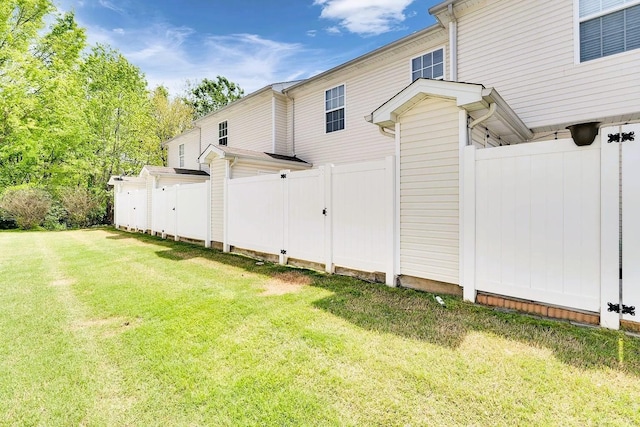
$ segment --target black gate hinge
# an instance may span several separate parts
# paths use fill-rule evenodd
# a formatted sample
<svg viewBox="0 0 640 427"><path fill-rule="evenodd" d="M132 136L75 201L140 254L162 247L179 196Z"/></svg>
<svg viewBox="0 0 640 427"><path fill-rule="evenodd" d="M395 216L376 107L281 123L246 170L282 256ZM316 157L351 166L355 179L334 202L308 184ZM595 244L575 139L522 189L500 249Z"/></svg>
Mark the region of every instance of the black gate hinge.
<svg viewBox="0 0 640 427"><path fill-rule="evenodd" d="M625 133L625 132L620 133L608 134L608 139L607 143L617 142L615 143L617 143L629 141L634 141L635 139L635 131Z"/></svg>
<svg viewBox="0 0 640 427"><path fill-rule="evenodd" d="M279 252L284 255L288 252L284 249L283 249Z"/></svg>
<svg viewBox="0 0 640 427"><path fill-rule="evenodd" d="M285 179L287 178L287 174L282 174L280 175L281 179Z"/></svg>
<svg viewBox="0 0 640 427"><path fill-rule="evenodd" d="M623 304L621 310L620 305L620 304L607 303L608 305L608 311L610 312L614 312L618 313L622 312L622 314L628 314L632 316L635 316L635 306L628 306Z"/></svg>

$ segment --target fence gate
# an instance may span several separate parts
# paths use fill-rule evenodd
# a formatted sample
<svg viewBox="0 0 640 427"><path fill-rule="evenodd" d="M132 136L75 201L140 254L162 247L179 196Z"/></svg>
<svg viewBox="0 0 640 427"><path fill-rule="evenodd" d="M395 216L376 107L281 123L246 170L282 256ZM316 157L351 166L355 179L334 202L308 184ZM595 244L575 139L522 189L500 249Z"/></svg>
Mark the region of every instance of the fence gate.
<svg viewBox="0 0 640 427"><path fill-rule="evenodd" d="M621 309L622 319L636 322L640 321L640 274L640 124L607 128L602 132L603 138L607 138L607 144L618 144L621 154L621 226L622 276Z"/></svg>

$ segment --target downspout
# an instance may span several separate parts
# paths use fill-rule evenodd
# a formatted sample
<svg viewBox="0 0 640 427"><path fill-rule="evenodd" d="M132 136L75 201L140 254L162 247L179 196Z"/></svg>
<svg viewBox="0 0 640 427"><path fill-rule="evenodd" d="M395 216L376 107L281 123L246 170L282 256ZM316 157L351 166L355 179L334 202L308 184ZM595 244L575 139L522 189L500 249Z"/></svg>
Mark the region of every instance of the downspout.
<svg viewBox="0 0 640 427"><path fill-rule="evenodd" d="M449 26L450 59L450 72L449 81L457 81L457 19L454 12L453 8L453 4L448 4L448 10L450 19Z"/></svg>
<svg viewBox="0 0 640 427"><path fill-rule="evenodd" d="M495 102L490 104L488 112L484 115L472 121L468 126L468 136L467 145L473 145L472 136L472 131L474 127L488 119L495 113L497 106Z"/></svg>
<svg viewBox="0 0 640 427"><path fill-rule="evenodd" d="M199 153L202 154L202 131L201 127L196 125L199 131ZM199 170L202 171L202 162L201 164L198 160L199 166Z"/></svg>
<svg viewBox="0 0 640 427"><path fill-rule="evenodd" d="M381 125L378 125L379 132L383 135L387 137L395 138L395 133L393 132L389 132L388 129Z"/></svg>

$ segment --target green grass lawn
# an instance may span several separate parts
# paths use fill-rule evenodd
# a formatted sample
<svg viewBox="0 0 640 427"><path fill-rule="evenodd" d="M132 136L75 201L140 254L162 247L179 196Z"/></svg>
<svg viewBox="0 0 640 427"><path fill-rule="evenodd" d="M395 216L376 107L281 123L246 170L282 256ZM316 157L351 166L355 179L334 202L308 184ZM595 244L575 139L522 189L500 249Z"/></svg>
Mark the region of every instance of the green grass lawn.
<svg viewBox="0 0 640 427"><path fill-rule="evenodd" d="M384 425L640 425L640 340L622 333L494 311L445 296L446 309L435 302L433 295L361 282L353 279L281 267L185 244L105 229L85 231L0 233L0 425L163 425L259 426Z"/></svg>

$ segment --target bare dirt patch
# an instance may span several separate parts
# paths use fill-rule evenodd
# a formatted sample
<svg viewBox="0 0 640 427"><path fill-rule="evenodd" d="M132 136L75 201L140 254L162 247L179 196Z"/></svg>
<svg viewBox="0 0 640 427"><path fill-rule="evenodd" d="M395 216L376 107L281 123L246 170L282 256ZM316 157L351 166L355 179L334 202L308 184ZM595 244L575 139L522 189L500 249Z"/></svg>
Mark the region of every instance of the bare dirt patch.
<svg viewBox="0 0 640 427"><path fill-rule="evenodd" d="M113 318L95 319L88 319L77 321L72 324L72 330L76 331L80 331L89 329L93 332L99 331L99 335L103 337L111 337L123 332L131 328L135 328L141 323L139 319L129 319L122 317L111 317Z"/></svg>
<svg viewBox="0 0 640 427"><path fill-rule="evenodd" d="M65 278L66 279L60 279L50 282L50 286L56 287L60 287L71 286L74 282L74 280Z"/></svg>
<svg viewBox="0 0 640 427"><path fill-rule="evenodd" d="M311 278L299 272L292 271L290 272L279 273L273 276L267 283L264 290L261 295L266 296L281 295L298 292L304 287L310 285L312 282Z"/></svg>

